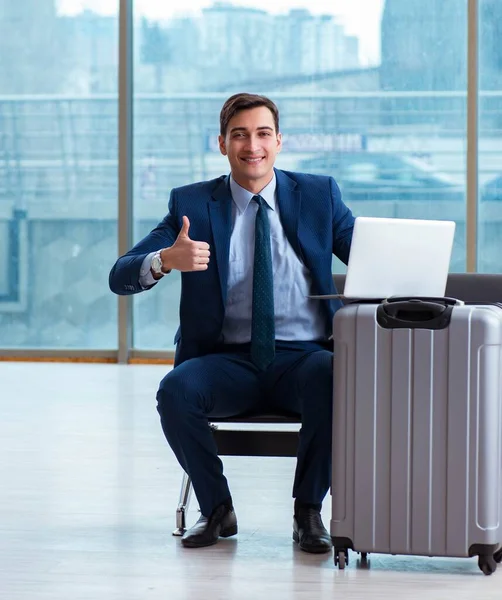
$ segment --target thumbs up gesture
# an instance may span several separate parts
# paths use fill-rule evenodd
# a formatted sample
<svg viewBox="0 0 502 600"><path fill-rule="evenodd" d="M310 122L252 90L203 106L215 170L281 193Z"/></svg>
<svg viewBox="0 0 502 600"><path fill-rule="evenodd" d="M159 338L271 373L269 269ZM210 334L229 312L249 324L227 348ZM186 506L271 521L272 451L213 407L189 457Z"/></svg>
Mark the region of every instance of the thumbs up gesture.
<svg viewBox="0 0 502 600"><path fill-rule="evenodd" d="M163 269L167 271L173 269L183 272L200 271L207 270L210 256L209 245L205 242L199 242L190 239L189 234L190 223L188 217L183 216L183 225L174 244L170 247L162 250L161 255Z"/></svg>

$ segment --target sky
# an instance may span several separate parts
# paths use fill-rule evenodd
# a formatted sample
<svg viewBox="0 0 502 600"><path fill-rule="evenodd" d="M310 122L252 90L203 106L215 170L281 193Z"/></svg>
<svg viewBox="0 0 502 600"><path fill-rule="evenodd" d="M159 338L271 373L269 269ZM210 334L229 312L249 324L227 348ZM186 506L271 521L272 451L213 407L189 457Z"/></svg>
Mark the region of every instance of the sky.
<svg viewBox="0 0 502 600"><path fill-rule="evenodd" d="M308 9L312 14L330 14L336 16L345 29L347 34L357 36L360 41L360 60L363 65L375 65L380 63L380 23L384 0L232 0L230 3L236 6L252 7L265 10L273 14L283 14L294 8ZM176 7L177 3L164 0L135 0L134 4L135 14L154 19L168 19L173 16L186 15L196 15L201 9L214 4L213 0L183 0L183 9ZM102 14L116 14L118 10L118 0L57 0L60 12L67 14L75 14L86 8Z"/></svg>

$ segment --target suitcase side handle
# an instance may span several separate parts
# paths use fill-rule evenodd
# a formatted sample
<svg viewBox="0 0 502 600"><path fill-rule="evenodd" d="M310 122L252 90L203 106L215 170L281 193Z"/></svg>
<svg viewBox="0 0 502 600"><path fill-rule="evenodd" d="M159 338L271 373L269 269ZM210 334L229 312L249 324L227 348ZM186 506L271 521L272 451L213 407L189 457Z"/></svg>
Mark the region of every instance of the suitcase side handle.
<svg viewBox="0 0 502 600"><path fill-rule="evenodd" d="M413 329L418 328L422 329L437 330L447 328L450 322L453 306L457 305L457 301L453 299L447 299L443 298L439 299L431 298L424 299L418 298L411 298L405 299L393 298L383 302L377 309L377 323L382 327L388 329Z"/></svg>
<svg viewBox="0 0 502 600"><path fill-rule="evenodd" d="M442 304L454 306L460 306L466 304L461 300L450 297L442 297L420 296L392 296L383 301L389 304L395 302L410 301L414 301L418 300L426 302L440 303Z"/></svg>

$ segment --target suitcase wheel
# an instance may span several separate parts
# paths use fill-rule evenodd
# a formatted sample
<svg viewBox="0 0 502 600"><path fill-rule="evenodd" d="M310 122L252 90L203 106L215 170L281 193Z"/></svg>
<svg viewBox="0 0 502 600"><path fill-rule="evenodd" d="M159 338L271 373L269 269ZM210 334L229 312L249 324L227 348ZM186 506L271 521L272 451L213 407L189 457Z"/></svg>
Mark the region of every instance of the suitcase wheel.
<svg viewBox="0 0 502 600"><path fill-rule="evenodd" d="M502 546L494 555L494 559L496 563L501 563L502 561Z"/></svg>
<svg viewBox="0 0 502 600"><path fill-rule="evenodd" d="M481 571L486 575L491 575L496 571L497 567L497 563L493 555L480 555L478 561L478 565Z"/></svg>
<svg viewBox="0 0 502 600"><path fill-rule="evenodd" d="M348 557L348 552L347 550L343 550L335 549L334 557L334 561L335 565L339 567L339 570L344 570L346 565L348 565L349 562Z"/></svg>

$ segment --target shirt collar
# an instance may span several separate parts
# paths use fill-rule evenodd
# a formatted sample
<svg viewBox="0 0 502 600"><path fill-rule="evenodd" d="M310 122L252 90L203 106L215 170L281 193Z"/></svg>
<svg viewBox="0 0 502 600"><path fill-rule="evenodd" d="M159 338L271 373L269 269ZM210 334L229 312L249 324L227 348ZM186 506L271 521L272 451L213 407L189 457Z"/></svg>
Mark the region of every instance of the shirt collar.
<svg viewBox="0 0 502 600"><path fill-rule="evenodd" d="M246 210L251 200L255 194L243 188L233 179L232 175L230 175L230 189L232 197L241 215ZM276 179L275 171L272 179L267 185L259 194L265 201L272 210L275 210L275 201Z"/></svg>

